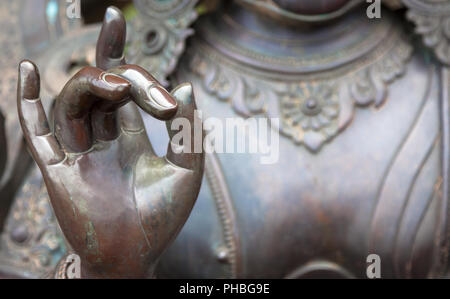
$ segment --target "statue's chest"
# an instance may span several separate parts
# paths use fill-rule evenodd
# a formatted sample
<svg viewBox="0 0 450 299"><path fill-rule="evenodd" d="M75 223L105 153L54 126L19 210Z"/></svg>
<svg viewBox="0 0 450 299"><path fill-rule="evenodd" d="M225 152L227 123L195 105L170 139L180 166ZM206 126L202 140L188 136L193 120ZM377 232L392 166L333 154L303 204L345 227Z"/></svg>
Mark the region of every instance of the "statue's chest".
<svg viewBox="0 0 450 299"><path fill-rule="evenodd" d="M354 108L350 122L315 149L308 146L307 141L297 142L293 135L310 130L314 133L322 133L323 127L298 128L286 119L297 114L280 115L280 124L290 125L291 135L280 134L277 147L269 144L278 141L270 135L274 127L265 134L256 134L259 141L270 145L267 153L216 154L214 160L221 165L220 169L231 198L237 224L242 264L246 276L256 277L268 275L273 277L310 275L327 273L331 275L366 277L366 259L369 254L378 254L382 260L382 272L385 277L424 275L429 271L433 261L435 235L439 225L439 208L442 203L442 167L441 100L439 96L438 77L434 71L427 72L419 62L415 61L409 65L411 73L405 80L400 80L391 86L384 104L380 107ZM197 98L203 97L205 114L223 114L228 104L219 102L213 103L201 89ZM273 163L262 164L262 156L276 157ZM299 105L297 118L307 119L312 117L303 113ZM343 107L338 107L339 113L343 113ZM210 162L205 166L213 169Z"/></svg>
<svg viewBox="0 0 450 299"><path fill-rule="evenodd" d="M203 227L209 222L198 220L206 214L205 202L209 200L215 204L223 238L211 245L212 249L222 246L228 249L234 277L302 277L310 275L321 275L366 277L367 256L374 253L381 257L383 277L423 277L432 271L438 255L435 245L443 239L442 228L446 216L441 211L446 204L443 180L447 151L445 145L440 71L430 63L427 54L414 49L398 25L390 27L386 18L355 40L365 51L348 44L338 57L326 52L332 43L320 49L325 51L317 54L300 45L301 54L278 55L253 51L244 52L232 42L224 43L204 27L187 52L175 74L176 82L190 81L194 86L197 102L205 120L214 117L224 123L231 119L241 118L247 121L262 118L270 123L269 129L259 127L258 133L248 133L260 143L269 144L268 151L253 153L226 152L212 155L206 163L206 184L195 208L179 238L184 240L195 233L193 224ZM274 158L267 164L262 163L262 156ZM270 137L278 133L279 139Z"/></svg>

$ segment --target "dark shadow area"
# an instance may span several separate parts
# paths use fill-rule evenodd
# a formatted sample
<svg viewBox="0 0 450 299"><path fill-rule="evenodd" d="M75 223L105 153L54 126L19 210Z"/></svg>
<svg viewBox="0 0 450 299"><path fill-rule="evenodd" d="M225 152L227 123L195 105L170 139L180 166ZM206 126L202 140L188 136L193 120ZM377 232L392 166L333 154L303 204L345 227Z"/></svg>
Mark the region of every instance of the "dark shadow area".
<svg viewBox="0 0 450 299"><path fill-rule="evenodd" d="M107 7L112 5L122 9L133 2L130 0L111 0L107 1L91 0L82 0L81 5L81 9L85 24L90 24L95 23L102 22L105 11Z"/></svg>

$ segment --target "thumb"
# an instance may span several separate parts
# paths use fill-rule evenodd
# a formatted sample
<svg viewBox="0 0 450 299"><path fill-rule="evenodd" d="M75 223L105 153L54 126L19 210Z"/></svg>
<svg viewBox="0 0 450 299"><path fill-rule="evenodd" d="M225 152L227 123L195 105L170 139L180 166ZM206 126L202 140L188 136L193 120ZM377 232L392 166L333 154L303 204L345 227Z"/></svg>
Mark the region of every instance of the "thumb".
<svg viewBox="0 0 450 299"><path fill-rule="evenodd" d="M203 129L199 111L197 110L192 85L189 83L185 83L176 87L171 93L176 100L178 105L178 109L174 118L166 122L166 125L170 139L166 157L172 163L181 167L193 170L202 170L204 161L203 140Z"/></svg>

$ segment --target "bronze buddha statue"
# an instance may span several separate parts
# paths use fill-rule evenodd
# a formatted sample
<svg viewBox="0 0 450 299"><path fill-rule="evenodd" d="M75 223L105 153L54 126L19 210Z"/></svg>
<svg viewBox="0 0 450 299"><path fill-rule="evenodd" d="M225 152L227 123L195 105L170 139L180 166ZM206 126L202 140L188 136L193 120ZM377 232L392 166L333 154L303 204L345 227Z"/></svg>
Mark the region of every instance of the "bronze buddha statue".
<svg viewBox="0 0 450 299"><path fill-rule="evenodd" d="M279 127L271 126L281 134L278 163L262 166L254 155L206 155L205 180L194 210L182 231L160 262L160 276L165 277L248 277L252 278L309 277L366 277L366 256L377 253L382 259L382 277L431 277L445 274L446 231L445 158L449 153L445 146L445 100L440 92L447 84L441 68L426 49L409 39L408 28L387 10L383 10L381 19L369 19L359 1L321 1L330 5L314 15L312 7L301 7L306 1L286 1L299 6L285 6L289 11L280 11L284 18L267 18L283 6L264 14L263 1L237 1L200 20L195 24L195 33L174 75L174 82L190 81L194 85L198 106L205 115L223 119L236 116L249 117L257 115L280 119ZM180 260L180 252L192 258Z"/></svg>
<svg viewBox="0 0 450 299"><path fill-rule="evenodd" d="M14 197L0 245L0 272L33 277L62 269L65 254L75 252L81 259L83 277L228 278L300 278L315 277L366 278L366 256L376 254L382 258L381 278L447 277L450 229L448 219L450 122L448 65L450 61L448 24L450 4L445 1L411 0L382 2L381 18L367 18L367 2L358 0L260 0L211 1L179 0L166 1L134 0L137 14L128 20L127 37L123 15L114 7L107 10L102 29L95 25L67 33L35 59L37 66L27 60L21 64L18 97L22 126L30 150L41 171L32 166ZM260 164L260 154L202 153L181 158L171 151L170 119L182 115L193 121L195 103L204 119L255 118L266 120L272 133L279 135L278 161L272 164ZM74 87L80 80L99 87L87 95ZM109 78L123 90L113 90L99 78ZM38 101L38 66L42 77L41 94L43 107ZM161 98L145 91L156 86ZM44 109L54 126L46 128ZM167 121L169 134L165 133L164 125L153 117ZM178 86L170 95L163 87ZM65 166L49 175L60 162ZM412 24L401 17L405 11ZM164 105L151 105L160 98ZM138 114L133 100L141 109Z"/></svg>

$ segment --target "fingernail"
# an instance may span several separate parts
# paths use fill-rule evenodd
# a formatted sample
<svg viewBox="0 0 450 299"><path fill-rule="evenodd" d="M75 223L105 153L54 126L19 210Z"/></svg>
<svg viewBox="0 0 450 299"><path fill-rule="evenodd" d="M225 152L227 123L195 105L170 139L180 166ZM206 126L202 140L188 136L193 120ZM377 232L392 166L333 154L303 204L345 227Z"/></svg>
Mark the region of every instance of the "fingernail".
<svg viewBox="0 0 450 299"><path fill-rule="evenodd" d="M120 20L122 14L120 10L113 6L109 6L106 11L105 13L105 17L104 21L107 23L116 20Z"/></svg>
<svg viewBox="0 0 450 299"><path fill-rule="evenodd" d="M35 99L39 97L40 84L39 79L39 75L38 70L34 63L28 60L25 60L20 63L19 68L20 75L21 81L22 93L22 97L26 99Z"/></svg>
<svg viewBox="0 0 450 299"><path fill-rule="evenodd" d="M110 73L104 73L102 76L102 80L109 84L110 85L115 88L119 88L121 87L126 88L130 86L130 83L125 79L117 75Z"/></svg>
<svg viewBox="0 0 450 299"><path fill-rule="evenodd" d="M167 91L162 87L158 85L152 85L149 90L150 96L157 104L165 108L175 108L176 106L176 102L173 98L168 91Z"/></svg>
<svg viewBox="0 0 450 299"><path fill-rule="evenodd" d="M192 100L193 92L192 85L189 83L183 83L175 88L172 92L172 94L178 101L183 103L187 105L192 104Z"/></svg>

